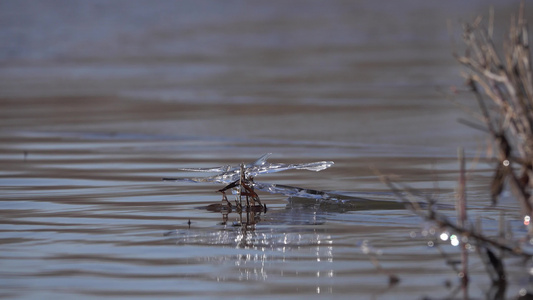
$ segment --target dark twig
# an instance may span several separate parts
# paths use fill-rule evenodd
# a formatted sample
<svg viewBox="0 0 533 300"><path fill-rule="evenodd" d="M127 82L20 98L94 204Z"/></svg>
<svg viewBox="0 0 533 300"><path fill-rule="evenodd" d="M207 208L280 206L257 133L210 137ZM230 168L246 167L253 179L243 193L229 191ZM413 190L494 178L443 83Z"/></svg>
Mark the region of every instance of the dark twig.
<svg viewBox="0 0 533 300"><path fill-rule="evenodd" d="M434 222L438 227L445 228L459 235L474 239L474 240L488 244L496 248L516 256L520 256L525 258L529 258L533 257L533 254L526 252L519 246L513 247L507 242L501 242L488 237L469 228L461 227L454 223L448 220L448 218L432 209L428 209L427 213L423 211L419 203L406 197L404 191L406 191L412 196L417 196L410 192L414 190L407 186L396 183L392 183L387 177L382 177L383 181L395 195L399 199L406 205L406 207L427 221ZM426 202L430 204L435 202L431 199L425 199ZM396 185L402 185L401 189ZM430 205L427 207L431 207L434 205Z"/></svg>
<svg viewBox="0 0 533 300"><path fill-rule="evenodd" d="M461 147L458 151L458 154L460 167L460 171L458 187L457 196L457 203L456 207L457 215L457 227L464 228L467 221L466 204L466 187L465 164L464 151ZM460 242L461 250L461 256L462 270L460 273L461 280L464 298L468 300L468 290L467 288L469 279L468 276L468 251L466 247L466 243L463 241Z"/></svg>

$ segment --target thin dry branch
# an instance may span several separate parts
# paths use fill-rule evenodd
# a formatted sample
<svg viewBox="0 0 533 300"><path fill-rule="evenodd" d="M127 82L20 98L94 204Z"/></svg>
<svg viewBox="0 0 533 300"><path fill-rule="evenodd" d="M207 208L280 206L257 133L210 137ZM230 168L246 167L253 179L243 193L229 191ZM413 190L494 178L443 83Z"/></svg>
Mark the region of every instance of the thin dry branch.
<svg viewBox="0 0 533 300"><path fill-rule="evenodd" d="M445 228L459 235L467 237L476 241L479 243L485 243L510 254L527 258L533 257L533 254L524 251L521 247L517 246L514 247L510 245L509 241L503 242L495 240L484 235L473 228L469 228L465 226L460 226L455 223L450 221L447 217L437 212L434 208L435 201L431 199L425 198L425 201L428 205L428 209L424 210L421 203L408 198L406 194L415 198L421 197L420 193L408 186L398 183L394 183L385 176L381 179L389 188L394 193L396 197L402 201L406 206L409 209L419 216L426 220L434 223L441 228Z"/></svg>

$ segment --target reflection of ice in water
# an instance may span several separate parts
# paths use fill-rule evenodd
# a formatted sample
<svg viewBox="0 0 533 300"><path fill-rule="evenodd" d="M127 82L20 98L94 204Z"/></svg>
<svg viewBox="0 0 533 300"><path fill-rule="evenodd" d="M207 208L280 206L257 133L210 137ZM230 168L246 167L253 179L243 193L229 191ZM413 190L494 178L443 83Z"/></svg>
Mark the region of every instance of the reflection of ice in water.
<svg viewBox="0 0 533 300"><path fill-rule="evenodd" d="M232 280L266 280L270 275L283 277L297 275L298 271L294 269L294 265L290 269L286 268L286 262L293 262L294 258L298 258L304 263L302 272L307 273L312 272L318 278L333 278L335 274L332 264L334 260L334 243L331 235L310 230L304 230L300 227L288 232L280 232L276 226L268 230L247 230L243 227L233 227L214 231L210 228L193 230L176 230L172 238L176 238L176 244L181 245L214 246L221 246L226 249L234 249L229 253L221 250L222 254L214 260L223 265L230 265L231 269L216 275L217 281Z"/></svg>
<svg viewBox="0 0 533 300"><path fill-rule="evenodd" d="M317 245L329 245L333 243L330 235L325 235L316 233L312 230L303 230L300 228L295 228L296 232L276 232L274 228L267 232L260 230L253 229L251 230L244 227L229 227L224 229L214 231L211 229L189 229L177 230L169 236L176 239L176 244L181 245L215 245L230 246L241 249L268 250L274 250L284 252L289 249Z"/></svg>

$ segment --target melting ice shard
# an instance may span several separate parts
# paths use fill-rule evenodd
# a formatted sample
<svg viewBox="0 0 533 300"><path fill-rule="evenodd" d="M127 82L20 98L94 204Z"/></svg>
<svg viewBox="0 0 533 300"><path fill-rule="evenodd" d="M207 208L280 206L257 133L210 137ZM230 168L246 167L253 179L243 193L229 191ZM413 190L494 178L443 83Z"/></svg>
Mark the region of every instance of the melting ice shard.
<svg viewBox="0 0 533 300"><path fill-rule="evenodd" d="M230 166L232 165L226 165L218 167L206 168L182 168L181 171L204 172L218 173L217 175L204 177L172 178L163 178L164 181L208 182L229 184L226 188L219 190L222 192L230 188L234 188L243 184L243 180L251 188L278 194L282 194L290 197L295 196L317 199L329 198L328 194L321 191L311 190L288 186L254 182L254 178L262 174L273 173L289 170L299 170L320 171L329 168L335 163L331 161L323 161L295 164L271 163L266 162L273 153L267 153L252 163ZM243 171L244 176L240 176Z"/></svg>
<svg viewBox="0 0 533 300"><path fill-rule="evenodd" d="M254 178L261 174L274 173L293 169L300 170L320 171L328 168L335 163L331 161L323 161L307 163L295 164L267 163L267 160L273 153L266 153L254 162L250 163L244 165L244 171L247 178ZM219 174L213 176L194 178L196 177L186 178L162 178L166 181L180 181L199 182L230 183L239 179L241 166L239 165L230 166L229 164L224 166L208 168L183 168L178 170L182 171L205 172L219 172Z"/></svg>

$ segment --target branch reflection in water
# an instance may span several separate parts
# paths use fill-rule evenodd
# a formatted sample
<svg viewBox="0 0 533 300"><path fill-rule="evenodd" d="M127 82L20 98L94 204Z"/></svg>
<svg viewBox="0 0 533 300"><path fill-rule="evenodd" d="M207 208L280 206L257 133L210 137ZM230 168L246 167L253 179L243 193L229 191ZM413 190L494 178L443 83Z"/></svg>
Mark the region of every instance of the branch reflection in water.
<svg viewBox="0 0 533 300"><path fill-rule="evenodd" d="M261 224L266 226L257 226L266 212L260 209L240 210L219 204L208 205L207 210L221 214L222 222L218 223L219 228L193 226L189 229L182 229L171 231L165 235L175 240L176 244L182 246L193 246L220 247L218 256L204 257L197 257L198 261L204 262L208 259L215 264L215 270L222 265L223 272L215 272L216 281L242 281L247 280L264 281L268 278L289 277L293 279L302 276L306 278L311 277L319 279L313 289L318 293L333 293L333 279L335 275L334 256L334 244L332 236L324 229L319 227L316 214L311 214L307 212L293 223L289 224L273 224L268 220ZM282 209L272 212L282 219L288 218L285 213L291 215L296 211L289 209ZM306 222L302 222L302 218L313 218ZM288 267L288 262L292 262L292 267ZM299 265L296 269L294 263Z"/></svg>

